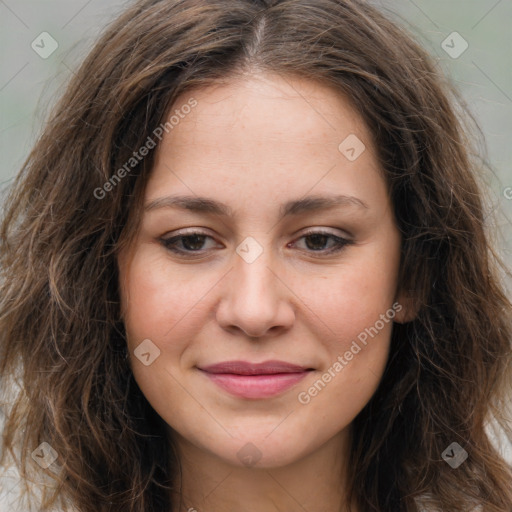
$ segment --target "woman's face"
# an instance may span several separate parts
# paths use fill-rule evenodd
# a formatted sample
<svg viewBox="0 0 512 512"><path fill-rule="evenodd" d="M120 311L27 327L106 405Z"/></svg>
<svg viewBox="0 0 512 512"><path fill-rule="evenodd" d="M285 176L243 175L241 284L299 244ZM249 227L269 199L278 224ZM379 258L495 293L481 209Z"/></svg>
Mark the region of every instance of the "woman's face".
<svg viewBox="0 0 512 512"><path fill-rule="evenodd" d="M275 467L294 462L349 432L347 428L376 391L387 360L393 321L400 321L404 313L397 294L400 239L370 133L347 101L334 91L313 81L274 75L258 75L179 96L170 115L176 115L163 138L145 194L145 205L140 232L133 246L119 257L122 303L132 370L142 393L180 441L231 464Z"/></svg>

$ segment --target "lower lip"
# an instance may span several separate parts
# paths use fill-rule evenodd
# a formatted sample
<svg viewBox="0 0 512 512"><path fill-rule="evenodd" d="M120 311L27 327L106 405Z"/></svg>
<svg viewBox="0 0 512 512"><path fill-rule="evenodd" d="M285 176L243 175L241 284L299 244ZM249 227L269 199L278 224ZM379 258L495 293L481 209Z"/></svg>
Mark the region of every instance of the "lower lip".
<svg viewBox="0 0 512 512"><path fill-rule="evenodd" d="M204 372L212 381L220 387L234 396L251 399L258 399L271 397L279 394L290 388L302 380L309 372L305 371L302 372L259 375L216 374Z"/></svg>

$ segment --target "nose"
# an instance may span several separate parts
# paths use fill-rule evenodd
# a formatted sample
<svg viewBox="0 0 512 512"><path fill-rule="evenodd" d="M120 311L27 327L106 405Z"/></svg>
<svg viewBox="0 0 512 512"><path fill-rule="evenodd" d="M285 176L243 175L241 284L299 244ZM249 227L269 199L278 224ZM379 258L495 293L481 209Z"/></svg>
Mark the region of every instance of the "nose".
<svg viewBox="0 0 512 512"><path fill-rule="evenodd" d="M269 249L265 248L256 260L249 262L236 254L234 261L234 267L224 278L221 300L216 312L218 324L225 329L232 332L242 332L250 338L259 338L278 335L291 327L295 319L293 293L285 279L282 270L277 264Z"/></svg>

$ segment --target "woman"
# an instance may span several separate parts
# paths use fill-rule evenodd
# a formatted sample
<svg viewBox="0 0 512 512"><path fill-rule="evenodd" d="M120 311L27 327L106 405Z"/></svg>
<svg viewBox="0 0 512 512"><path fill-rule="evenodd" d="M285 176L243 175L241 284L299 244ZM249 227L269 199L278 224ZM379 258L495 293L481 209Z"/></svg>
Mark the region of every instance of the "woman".
<svg viewBox="0 0 512 512"><path fill-rule="evenodd" d="M135 3L110 25L74 77L9 196L2 228L1 376L5 387L22 362L21 392L8 410L4 438L5 451L21 447L20 470L58 484L43 491L44 506L69 506L81 511L362 511L475 510L507 512L512 506L511 470L489 439L486 429L491 418L506 426L504 407L510 385L511 305L502 288L484 225L484 212L468 135L453 110L450 86L437 74L429 56L403 31L366 3L329 0L211 0L146 0Z"/></svg>

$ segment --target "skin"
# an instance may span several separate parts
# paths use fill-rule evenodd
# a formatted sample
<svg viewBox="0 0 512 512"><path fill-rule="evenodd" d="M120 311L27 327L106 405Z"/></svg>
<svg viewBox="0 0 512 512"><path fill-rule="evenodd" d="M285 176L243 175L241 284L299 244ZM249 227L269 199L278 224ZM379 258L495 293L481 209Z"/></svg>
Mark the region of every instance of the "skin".
<svg viewBox="0 0 512 512"><path fill-rule="evenodd" d="M119 256L121 299L132 371L143 394L168 425L183 467L181 510L211 511L246 510L251 512L348 510L344 498L351 423L376 391L387 361L393 320L388 322L307 404L299 403L298 394L309 389L349 348L358 335L373 325L402 298L397 292L401 240L370 132L345 97L324 85L296 77L252 73L219 85L186 92L176 100L173 111L195 97L198 105L163 137L145 194L145 203L170 195L204 196L229 205L232 216L189 211L172 206L145 210L136 242ZM217 386L197 368L231 359L258 362L275 359L315 368L302 381L278 396L262 399L236 398ZM350 204L278 219L280 204L309 195L345 194L360 199L367 207ZM356 134L367 148L352 162L337 147L350 134ZM177 242L177 247L189 252L181 257L164 246L160 240L197 230L208 238ZM235 252L246 237L253 237L264 251L250 264ZM160 350L160 355L147 367L134 354L134 349L147 338ZM320 229L352 241L338 252L328 253L335 240L303 237L305 232ZM251 466L236 455L248 442L256 447L244 448L260 459ZM405 307L393 319L406 322Z"/></svg>

